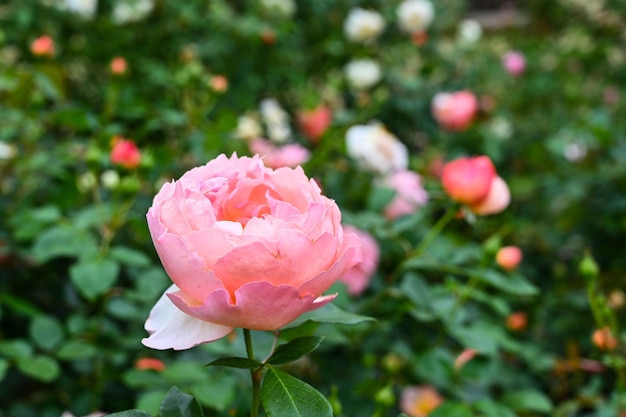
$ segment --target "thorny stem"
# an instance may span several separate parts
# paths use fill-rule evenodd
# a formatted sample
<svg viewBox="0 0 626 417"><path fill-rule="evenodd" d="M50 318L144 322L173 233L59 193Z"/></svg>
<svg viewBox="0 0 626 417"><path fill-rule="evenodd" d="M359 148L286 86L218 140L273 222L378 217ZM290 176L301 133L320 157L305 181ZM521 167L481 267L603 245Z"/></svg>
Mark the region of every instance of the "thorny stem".
<svg viewBox="0 0 626 417"><path fill-rule="evenodd" d="M260 392L262 376L262 368L250 369L252 384L252 402L250 414L250 417L259 417L260 397ZM251 338L251 334L249 329L243 329L247 355L249 359L254 360L254 352Z"/></svg>

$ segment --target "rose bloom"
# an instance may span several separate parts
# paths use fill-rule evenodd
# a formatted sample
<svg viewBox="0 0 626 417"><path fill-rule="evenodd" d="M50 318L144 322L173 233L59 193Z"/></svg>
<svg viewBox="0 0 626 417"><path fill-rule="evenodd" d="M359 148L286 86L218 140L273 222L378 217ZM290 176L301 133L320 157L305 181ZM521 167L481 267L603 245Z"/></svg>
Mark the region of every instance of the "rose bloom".
<svg viewBox="0 0 626 417"><path fill-rule="evenodd" d="M344 22L344 32L346 36L350 41L359 42L364 42L371 41L379 37L385 27L385 21L381 15L377 12L357 7L350 10L349 14Z"/></svg>
<svg viewBox="0 0 626 417"><path fill-rule="evenodd" d="M521 311L517 311L509 315L506 321L506 325L508 329L512 330L517 332L522 331L527 328L528 319L526 313Z"/></svg>
<svg viewBox="0 0 626 417"><path fill-rule="evenodd" d="M479 22L475 20L471 19L464 19L460 24L458 28L458 35L457 33L458 40L461 44L470 45L475 44L482 36L483 29Z"/></svg>
<svg viewBox="0 0 626 417"><path fill-rule="evenodd" d="M135 363L135 369L140 370L146 370L163 371L165 368L165 363L157 358L139 358Z"/></svg>
<svg viewBox="0 0 626 417"><path fill-rule="evenodd" d="M238 117L237 124L235 132L235 136L241 139L253 139L262 135L262 127L257 117L253 114L245 114Z"/></svg>
<svg viewBox="0 0 626 417"><path fill-rule="evenodd" d="M379 64L374 61L367 59L362 59L360 60L355 60L347 64L344 70L349 85L356 90L365 90L377 84L382 79L382 72Z"/></svg>
<svg viewBox="0 0 626 417"><path fill-rule="evenodd" d="M394 219L401 216L414 213L419 207L424 205L428 200L428 195L423 187L421 178L417 173L407 170L402 170L392 173L383 180L383 185L388 187L395 191L395 195L391 202L384 208L384 213L387 218Z"/></svg>
<svg viewBox="0 0 626 417"><path fill-rule="evenodd" d="M403 31L411 33L422 32L426 30L431 24L434 18L434 8L432 3L428 0L404 0L398 7L396 11L399 26Z"/></svg>
<svg viewBox="0 0 626 417"><path fill-rule="evenodd" d="M426 417L440 405L443 401L443 399L436 389L431 386L423 385L425 386L409 386L404 388L401 393L400 406L401 411L411 417Z"/></svg>
<svg viewBox="0 0 626 417"><path fill-rule="evenodd" d="M520 248L516 246L507 246L500 248L496 254L496 263L501 267L506 270L511 271L517 268L522 259L523 254Z"/></svg>
<svg viewBox="0 0 626 417"><path fill-rule="evenodd" d="M270 168L291 167L295 167L308 161L310 157L309 151L305 148L298 144L290 144L279 146L274 145L272 142L261 138L258 138L251 141L249 144L250 151L261 156L265 165Z"/></svg>
<svg viewBox="0 0 626 417"><path fill-rule="evenodd" d="M471 124L478 109L479 104L475 95L471 91L465 90L451 93L437 93L432 100L432 113L437 122L447 129L453 131L461 131L466 129Z"/></svg>
<svg viewBox="0 0 626 417"><path fill-rule="evenodd" d="M525 70L526 65L526 61L524 55L517 51L510 51L503 56L502 61L503 66L508 73L512 75L517 76L521 75Z"/></svg>
<svg viewBox="0 0 626 417"><path fill-rule="evenodd" d="M346 133L346 143L348 155L359 162L361 166L370 171L381 174L385 174L400 170L406 169L408 165L408 151L404 144L398 140L395 136L386 130L382 124L370 124L368 125L356 125L349 128Z"/></svg>
<svg viewBox="0 0 626 417"><path fill-rule="evenodd" d="M221 75L216 75L211 78L210 83L212 90L218 93L221 93L225 92L228 88L228 80L225 76Z"/></svg>
<svg viewBox="0 0 626 417"><path fill-rule="evenodd" d="M273 170L265 166L259 156L250 157L226 156L222 154L205 165L188 171L178 180L163 185L147 214L149 230L160 259L173 284L155 304L144 327L151 335L143 340L143 344L154 349L185 349L223 337L238 327L256 330L277 330L306 312L319 308L331 301L336 295L321 296L344 272L362 261L359 238L351 233L343 233L340 210L334 201L322 195L316 182L307 178L302 168L281 168Z"/></svg>
<svg viewBox="0 0 626 417"><path fill-rule="evenodd" d="M127 71L127 61L122 57L116 57L111 61L110 66L110 70L112 74L117 75L124 75Z"/></svg>
<svg viewBox="0 0 626 417"><path fill-rule="evenodd" d="M55 45L53 39L48 35L42 35L34 40L31 44L31 51L33 55L40 56L46 56L50 57L54 56L55 50Z"/></svg>
<svg viewBox="0 0 626 417"><path fill-rule="evenodd" d="M592 337L592 341L595 346L601 350L608 351L614 350L618 346L618 341L612 333L609 327L605 327L598 329L593 333Z"/></svg>
<svg viewBox="0 0 626 417"><path fill-rule="evenodd" d="M133 169L139 166L141 159L141 154L136 144L131 140L117 136L112 139L113 147L110 154L110 159L113 164L120 165L128 169Z"/></svg>
<svg viewBox="0 0 626 417"><path fill-rule="evenodd" d="M356 234L361 240L362 261L342 274L339 280L346 284L349 294L353 296L357 296L364 292L370 281L378 266L380 255L380 251L379 246L375 238L368 233L353 226L345 225L344 231Z"/></svg>
<svg viewBox="0 0 626 417"><path fill-rule="evenodd" d="M299 112L297 116L297 121L301 131L313 142L318 142L321 136L325 133L332 121L332 117L333 117L331 109L324 105L320 105L314 109L306 111Z"/></svg>

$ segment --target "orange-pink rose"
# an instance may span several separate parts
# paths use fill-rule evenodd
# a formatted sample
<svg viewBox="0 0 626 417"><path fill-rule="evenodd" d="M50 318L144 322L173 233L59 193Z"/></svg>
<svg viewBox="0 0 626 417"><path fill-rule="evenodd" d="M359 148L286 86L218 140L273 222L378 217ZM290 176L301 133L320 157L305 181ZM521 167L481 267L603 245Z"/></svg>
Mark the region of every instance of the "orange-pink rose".
<svg viewBox="0 0 626 417"><path fill-rule="evenodd" d="M122 57L118 56L113 59L110 63L110 70L112 74L117 75L124 75L127 71L128 65L126 59Z"/></svg>
<svg viewBox="0 0 626 417"><path fill-rule="evenodd" d="M443 168L441 177L442 185L446 193L454 200L467 206L470 210L479 215L495 214L505 209L510 201L510 191L505 181L499 177L491 160L486 156L471 157L462 157L447 163Z"/></svg>
<svg viewBox="0 0 626 417"><path fill-rule="evenodd" d="M332 111L326 105L321 105L312 110L302 111L298 113L297 118L298 124L302 132L313 142L317 142L326 131L332 121Z"/></svg>
<svg viewBox="0 0 626 417"><path fill-rule="evenodd" d="M434 96L432 103L432 113L437 122L447 129L453 131L461 131L466 129L470 125L474 118L479 106L478 100L474 94L467 90L450 93L439 93Z"/></svg>
<svg viewBox="0 0 626 417"><path fill-rule="evenodd" d="M260 155L263 159L265 165L271 168L290 167L295 167L308 161L310 157L309 151L305 148L298 144L290 144L279 146L274 145L271 141L259 138L253 140L248 144L251 152Z"/></svg>
<svg viewBox="0 0 626 417"><path fill-rule="evenodd" d="M500 248L496 254L496 263L501 267L506 270L511 271L517 268L522 259L523 254L520 248L516 246L507 246Z"/></svg>
<svg viewBox="0 0 626 417"><path fill-rule="evenodd" d="M403 389L401 394L400 405L401 411L411 417L426 417L439 406L440 406L443 401L442 397L434 387L426 385L422 386L408 386Z"/></svg>
<svg viewBox="0 0 626 417"><path fill-rule="evenodd" d="M380 251L378 243L375 238L368 233L353 226L345 225L343 231L354 233L360 238L362 255L362 261L343 273L341 276L340 281L346 284L349 294L353 296L357 296L364 292L370 281L378 266L380 255Z"/></svg>
<svg viewBox="0 0 626 417"><path fill-rule="evenodd" d="M117 136L112 139L113 147L110 154L110 159L113 164L120 165L128 169L133 169L140 165L141 159L141 153L134 141Z"/></svg>
<svg viewBox="0 0 626 417"><path fill-rule="evenodd" d="M179 180L163 185L147 214L148 225L157 252L166 271L174 283L154 306L144 327L151 335L142 341L146 346L157 349L185 349L221 338L237 327L260 330L273 330L281 328L302 314L325 305L336 296L321 296L347 270L362 261L359 238L355 234L344 233L339 209L335 202L322 195L319 186L307 177L301 167L272 169L266 167L260 157L239 157L234 153L230 158L222 154L205 165L186 172Z"/></svg>
<svg viewBox="0 0 626 417"><path fill-rule="evenodd" d="M55 45L53 39L48 35L42 35L34 40L31 44L31 51L34 55L39 56L46 56L50 57L54 56L55 50Z"/></svg>

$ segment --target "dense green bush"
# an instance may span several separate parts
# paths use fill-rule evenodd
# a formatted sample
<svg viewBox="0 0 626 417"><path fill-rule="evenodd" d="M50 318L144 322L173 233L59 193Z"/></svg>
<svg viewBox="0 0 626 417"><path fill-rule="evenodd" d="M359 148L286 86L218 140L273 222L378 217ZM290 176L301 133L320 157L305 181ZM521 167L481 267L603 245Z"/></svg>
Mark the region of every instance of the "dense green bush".
<svg viewBox="0 0 626 417"><path fill-rule="evenodd" d="M251 154L242 132L242 116L259 120L263 100L273 98L286 113L291 142L304 146L311 156L302 166L341 207L344 221L372 234L380 246L380 263L365 293L352 297L340 283L335 307L376 320L326 323L314 317L280 333L282 342L306 335L325 336L319 349L285 369L319 389L329 399L337 416L398 416L402 391L409 386L433 386L444 400L429 416L617 416L626 413L624 337L619 325L624 313L624 240L626 199L625 1L520 2L513 24L494 27L485 24L475 40L458 34L473 6L460 0L436 1L434 21L425 34L409 35L398 27L396 11L400 1L156 1L142 13L124 19L121 0L101 0L93 11L83 14L62 7L63 1L12 0L0 4L0 417L54 416L140 408L153 414L172 385L196 397L208 415L243 416L249 412L249 376L242 370L202 366L223 356L246 356L242 336L236 332L223 339L182 352L150 350L141 345L147 313L170 283L154 251L144 216L161 184L223 153ZM410 169L420 174L430 201L412 213L392 220L382 212L393 196L376 173L363 168L346 150L347 129L375 121L380 122L408 148ZM498 215L451 217L457 209L442 190L438 175L441 162L463 155L489 155L512 192L511 206ZM479 113L467 130L443 129L431 113L432 99L438 92L470 90L479 98ZM343 32L346 15L356 6L379 11L387 25L377 39L365 42L350 41ZM367 58L379 62L382 79L367 89L352 88L343 72L350 61ZM311 140L297 121L300 113L323 104L332 111L332 123L318 140ZM130 138L139 148L141 163L124 166L111 160L111 151L121 138ZM494 260L499 247L511 245L522 247L524 259L514 272L503 270ZM504 70L501 59L508 50L520 50L526 58L526 70L517 77ZM54 41L54 53L31 51L32 43L44 34ZM272 349L272 333L254 335L261 357ZM467 348L477 352L466 364L454 363ZM122 56L128 67L112 71L111 61ZM591 339L595 331L610 328L609 339ZM443 219L450 222L436 237L433 233ZM260 135L272 135L266 122ZM617 337L617 347L605 342Z"/></svg>

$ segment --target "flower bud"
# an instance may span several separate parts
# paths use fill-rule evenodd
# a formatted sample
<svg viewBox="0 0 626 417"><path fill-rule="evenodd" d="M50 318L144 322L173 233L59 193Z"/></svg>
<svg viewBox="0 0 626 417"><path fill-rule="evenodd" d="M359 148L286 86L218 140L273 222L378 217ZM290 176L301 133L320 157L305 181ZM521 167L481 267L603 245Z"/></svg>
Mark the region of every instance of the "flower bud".
<svg viewBox="0 0 626 417"><path fill-rule="evenodd" d="M614 350L618 344L618 340L613 335L610 329L606 326L593 332L592 341L595 346L601 350L608 351Z"/></svg>
<svg viewBox="0 0 626 417"><path fill-rule="evenodd" d="M48 35L43 35L35 39L31 44L31 51L34 55L38 56L42 56L53 57L55 52L55 45L53 39Z"/></svg>
<svg viewBox="0 0 626 417"><path fill-rule="evenodd" d="M116 57L111 61L110 66L110 70L113 75L117 75L119 76L124 75L127 71L127 61L122 57Z"/></svg>
<svg viewBox="0 0 626 417"><path fill-rule="evenodd" d="M511 271L517 268L522 259L523 254L520 248L516 246L507 246L501 248L496 255L496 261L499 266L508 271Z"/></svg>
<svg viewBox="0 0 626 417"><path fill-rule="evenodd" d="M141 154L136 144L131 140L125 139L119 136L115 136L112 141L113 147L110 154L110 159L113 164L122 166L127 169L133 169L139 166L141 159Z"/></svg>
<svg viewBox="0 0 626 417"><path fill-rule="evenodd" d="M513 331L518 332L525 330L527 326L528 321L526 313L518 311L513 313L507 318L506 323L507 328Z"/></svg>
<svg viewBox="0 0 626 417"><path fill-rule="evenodd" d="M321 105L312 110L298 112L297 121L302 132L313 142L318 142L320 138L327 130L332 120L332 112L326 105Z"/></svg>

